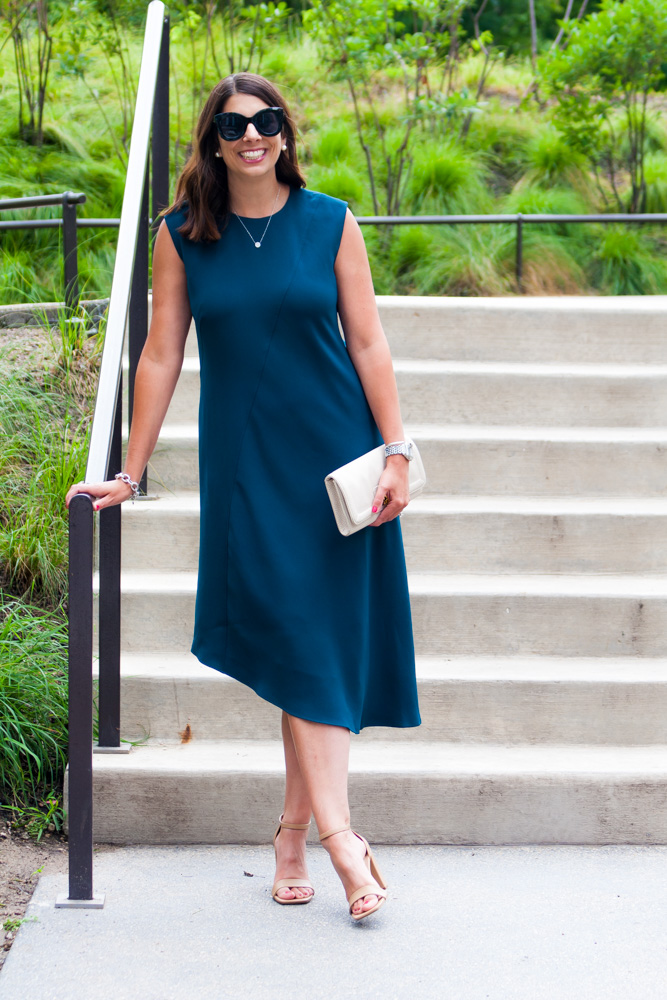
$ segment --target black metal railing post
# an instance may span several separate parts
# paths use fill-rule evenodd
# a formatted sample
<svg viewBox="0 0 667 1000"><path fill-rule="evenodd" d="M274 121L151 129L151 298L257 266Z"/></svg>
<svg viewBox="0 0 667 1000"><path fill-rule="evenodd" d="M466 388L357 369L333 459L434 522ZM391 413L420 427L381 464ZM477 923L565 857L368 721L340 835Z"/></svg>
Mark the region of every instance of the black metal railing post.
<svg viewBox="0 0 667 1000"><path fill-rule="evenodd" d="M71 200L72 192L66 191L62 197L62 214L64 269L65 299L66 308L71 309L77 307L79 298L78 277L77 215L77 201Z"/></svg>
<svg viewBox="0 0 667 1000"><path fill-rule="evenodd" d="M152 196L151 207L151 216L154 228L158 213L169 204L169 17L165 16L158 68L152 130L151 169Z"/></svg>
<svg viewBox="0 0 667 1000"><path fill-rule="evenodd" d="M121 580L121 505L114 506L100 510L99 533L99 673L98 701L99 713L98 746L108 748L120 748L120 678ZM115 417L106 477L109 481L122 467L122 375L121 371L115 413Z"/></svg>
<svg viewBox="0 0 667 1000"><path fill-rule="evenodd" d="M69 507L69 556L68 579L69 658L68 715L69 749L68 800L65 807L68 815L69 893L57 897L56 906L103 906L104 895L93 896L93 786L92 749L93 727L91 706L93 691L92 665L93 649L93 512L91 495L79 493L71 501Z"/></svg>
<svg viewBox="0 0 667 1000"><path fill-rule="evenodd" d="M517 228L516 235L516 280L518 290L521 294L523 290L522 281L523 241L522 239L523 219L522 213L518 213L516 219L516 224Z"/></svg>

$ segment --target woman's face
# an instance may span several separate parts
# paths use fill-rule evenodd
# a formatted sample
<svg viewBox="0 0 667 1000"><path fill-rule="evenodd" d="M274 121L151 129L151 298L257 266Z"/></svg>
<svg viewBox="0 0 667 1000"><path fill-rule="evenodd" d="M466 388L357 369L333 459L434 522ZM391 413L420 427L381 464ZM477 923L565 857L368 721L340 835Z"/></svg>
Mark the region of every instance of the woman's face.
<svg viewBox="0 0 667 1000"><path fill-rule="evenodd" d="M220 153L231 175L258 177L267 173L275 173L275 165L281 153L281 148L284 141L282 132L275 136L266 137L259 133L251 121L247 126L245 135L238 140L227 141L218 136ZM228 98L223 107L222 111L239 113L249 118L259 110L271 106L255 95L235 94ZM258 150L262 154L257 156Z"/></svg>

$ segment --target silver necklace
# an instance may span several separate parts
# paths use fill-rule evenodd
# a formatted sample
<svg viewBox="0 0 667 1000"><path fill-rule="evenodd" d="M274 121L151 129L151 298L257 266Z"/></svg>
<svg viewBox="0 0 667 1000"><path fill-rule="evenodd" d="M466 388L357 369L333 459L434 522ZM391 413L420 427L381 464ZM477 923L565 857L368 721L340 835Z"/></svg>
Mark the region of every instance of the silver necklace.
<svg viewBox="0 0 667 1000"><path fill-rule="evenodd" d="M256 248L260 248L269 225L275 210L276 204L280 193L280 189L279 187L271 214L268 220L263 234L260 240L256 241L236 212L233 212L248 234Z"/></svg>

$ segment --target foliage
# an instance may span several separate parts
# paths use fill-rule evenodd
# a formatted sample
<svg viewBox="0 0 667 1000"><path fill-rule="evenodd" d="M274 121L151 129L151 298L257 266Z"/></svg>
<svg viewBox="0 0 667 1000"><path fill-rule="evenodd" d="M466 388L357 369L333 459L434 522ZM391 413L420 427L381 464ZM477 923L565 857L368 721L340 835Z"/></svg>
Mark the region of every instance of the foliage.
<svg viewBox="0 0 667 1000"><path fill-rule="evenodd" d="M598 243L593 249L588 270L594 283L607 294L624 295L667 294L667 265L664 259L664 247L660 246L654 238L639 233L636 228L610 226L605 227L605 231Z"/></svg>
<svg viewBox="0 0 667 1000"><path fill-rule="evenodd" d="M484 6L481 20L485 29L491 32L499 45L512 57L529 55L531 47L529 6L527 0L489 0ZM539 51L553 42L558 32L558 18L563 16L567 8L567 0L535 0L535 16ZM474 27L473 20L481 5L471 7L464 14L462 22L467 34L472 35ZM598 0L589 0L584 6L590 12L598 8ZM577 0L575 11L582 5L581 0Z"/></svg>
<svg viewBox="0 0 667 1000"><path fill-rule="evenodd" d="M644 166L647 194L645 208L648 213L667 213L667 155L663 152L651 152L646 154Z"/></svg>
<svg viewBox="0 0 667 1000"><path fill-rule="evenodd" d="M594 94L590 103L597 116L591 124L575 102L569 130L562 127L561 102L589 90L587 77L564 85L560 97L553 92L556 114L552 122L538 101L520 103L532 77L529 60L504 57L495 44L508 38L507 18L520 10L514 0L507 0L499 27L497 0L463 9L436 3L427 9L448 13L421 69L418 101L407 107L404 66L411 64L410 93L415 94L418 53L404 56L408 37L415 52L424 21L414 0L399 0L388 10L394 23L386 48L377 3L376 50L366 52L368 38L360 16L345 26L359 102L357 115L346 75L351 68L323 59L322 41L298 28L298 5L291 5L278 34L266 36L260 68L284 90L295 110L299 155L310 187L347 200L358 216L385 210L388 187L396 181L381 145L393 161L410 127L401 176L399 211L407 213L574 212L624 208L632 192L627 165L632 149L620 90L603 116L604 100ZM82 189L88 197L81 215L118 217L123 196L125 141L143 34L145 5L137 0L79 0L76 6L49 0L54 56L44 115L41 147L18 138L12 42L8 35L0 59L4 100L0 104L0 194L8 196ZM506 260L498 248L503 230L495 225L457 231L431 225L419 237L411 227L364 227L377 293L513 293L513 249ZM614 245L607 226L527 226L524 230L524 289L536 293L661 287L660 269L651 262L664 256L664 243L643 229ZM191 127L201 96L229 70L230 39L222 36L231 7L210 2L171 7L171 175L173 179L189 151ZM61 236L57 230L4 231L0 255L3 277L0 302L62 300ZM667 136L657 97L649 90L644 125L645 210L660 211L667 207ZM117 233L112 229L79 229L79 282L88 297L108 295ZM250 53L255 6L235 0L234 68ZM66 62L73 9L86 24L83 75ZM547 25L548 5L536 0L539 42L543 49L552 40L567 5L555 2ZM2 218L47 218L58 214L52 207L6 212ZM372 159L375 203L365 148L359 140L359 128ZM472 247L481 254L476 268L468 260ZM369 79L370 103L357 80ZM356 25L362 37L357 51L351 29ZM479 12L479 39L473 38L473 19ZM461 262L441 263L460 253ZM256 41L252 69L258 69ZM584 145L591 133L592 153Z"/></svg>
<svg viewBox="0 0 667 1000"><path fill-rule="evenodd" d="M59 340L54 343L55 361L41 378L31 371L23 371L4 355L0 356L0 583L5 591L44 606L59 606L64 599L67 591L67 519L63 499L70 484L83 478L88 445L89 413L99 359L100 337L88 337L77 317L62 316L59 326Z"/></svg>
<svg viewBox="0 0 667 1000"><path fill-rule="evenodd" d="M413 168L408 193L412 214L471 213L481 213L493 207L485 186L486 172L479 156L451 141L420 146L415 150Z"/></svg>
<svg viewBox="0 0 667 1000"><path fill-rule="evenodd" d="M399 214L411 162L411 142L415 123L426 117L432 121L446 117L446 100L440 92L430 91L429 70L437 66L444 67L443 81L447 79L458 50L460 16L470 0L315 0L311 0L311 8L303 12L303 22L320 48L324 61L335 79L346 81L352 100L359 141L364 152L375 214ZM387 116L387 104L381 93L381 77L392 79L400 95L400 113ZM381 204L379 189L381 183L384 190Z"/></svg>
<svg viewBox="0 0 667 1000"><path fill-rule="evenodd" d="M62 805L59 794L67 761L67 622L63 609L41 611L19 600L7 598L0 593L0 760L0 799L2 806L26 814L31 833L39 837L50 822L59 829L62 822Z"/></svg>
<svg viewBox="0 0 667 1000"><path fill-rule="evenodd" d="M565 136L568 144L588 157L596 173L603 171L619 211L641 212L645 209L647 194L644 165L645 161L647 129L647 100L649 93L664 86L667 60L667 0L603 0L600 10L580 22L563 23L567 41L567 49L543 60L543 80L558 102L554 120ZM599 191L604 195L604 187L598 176Z"/></svg>
<svg viewBox="0 0 667 1000"><path fill-rule="evenodd" d="M49 6L47 0L37 0L31 4L17 0L0 0L0 19L6 23L13 45L18 98L17 119L17 133L20 138L28 142L41 145L43 138L43 119L49 73L52 56L53 38L49 21Z"/></svg>
<svg viewBox="0 0 667 1000"><path fill-rule="evenodd" d="M80 78L85 85L88 95L94 102L121 165L126 169L129 152L129 142L138 81L137 70L132 64L127 29L122 16L123 10L116 3L105 0L75 0L70 6L70 16L64 19L57 47L60 77L70 74ZM107 65L106 81L113 87L116 106L120 109L122 117L122 132L119 137L108 116L98 88L89 78L89 72L95 63L91 53L93 45L99 46Z"/></svg>
<svg viewBox="0 0 667 1000"><path fill-rule="evenodd" d="M575 189L589 191L591 186L586 157L580 150L569 145L564 136L550 124L537 129L526 144L525 151L525 163L527 168L519 184L536 184L549 188L559 185L567 185Z"/></svg>

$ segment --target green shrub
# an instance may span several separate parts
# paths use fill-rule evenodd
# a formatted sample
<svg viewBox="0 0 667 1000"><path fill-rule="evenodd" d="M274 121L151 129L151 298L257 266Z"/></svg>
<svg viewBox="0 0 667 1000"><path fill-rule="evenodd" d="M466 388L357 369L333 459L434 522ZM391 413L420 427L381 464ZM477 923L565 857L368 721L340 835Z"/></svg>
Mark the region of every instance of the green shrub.
<svg viewBox="0 0 667 1000"><path fill-rule="evenodd" d="M653 152L648 154L645 159L646 202L644 210L648 213L667 213L667 155L663 152Z"/></svg>
<svg viewBox="0 0 667 1000"><path fill-rule="evenodd" d="M543 126L528 141L525 148L526 171L518 184L539 185L548 188L558 185L568 185L578 190L591 191L591 179L588 173L586 157L578 150L572 147L558 130L552 126Z"/></svg>
<svg viewBox="0 0 667 1000"><path fill-rule="evenodd" d="M343 163L339 163L329 168L326 168L317 164L312 165L307 172L307 179L309 188L348 201L353 211L361 205L364 197L364 185L361 179L354 169Z"/></svg>
<svg viewBox="0 0 667 1000"><path fill-rule="evenodd" d="M353 126L344 122L338 122L333 125L322 129L315 133L311 140L311 146L313 162L325 166L329 166L341 160L346 160L350 157L352 144L354 138Z"/></svg>
<svg viewBox="0 0 667 1000"><path fill-rule="evenodd" d="M432 143L415 148L406 200L414 214L444 214L479 213L489 210L491 200L484 183L485 171L478 158L465 147L452 143Z"/></svg>
<svg viewBox="0 0 667 1000"><path fill-rule="evenodd" d="M438 228L427 254L416 264L412 273L413 283L410 291L424 295L503 295L513 292L515 243L513 227L501 225L484 225L462 224Z"/></svg>
<svg viewBox="0 0 667 1000"><path fill-rule="evenodd" d="M588 268L593 284L606 294L622 295L667 294L667 263L657 253L651 237L643 235L628 226L608 225L605 229L598 247L593 251Z"/></svg>
<svg viewBox="0 0 667 1000"><path fill-rule="evenodd" d="M412 275L415 268L420 266L431 254L435 235L434 226L423 225L419 226L402 226L396 227L395 233L390 252L390 257L393 271L396 276Z"/></svg>

